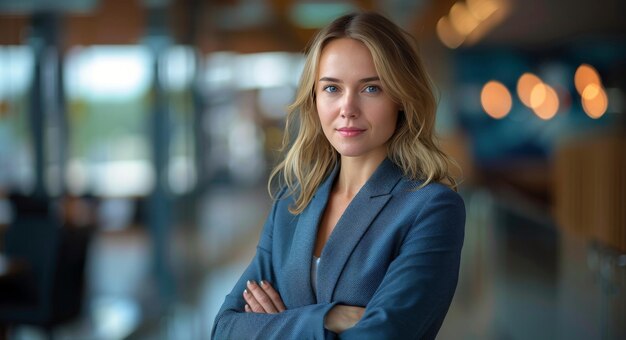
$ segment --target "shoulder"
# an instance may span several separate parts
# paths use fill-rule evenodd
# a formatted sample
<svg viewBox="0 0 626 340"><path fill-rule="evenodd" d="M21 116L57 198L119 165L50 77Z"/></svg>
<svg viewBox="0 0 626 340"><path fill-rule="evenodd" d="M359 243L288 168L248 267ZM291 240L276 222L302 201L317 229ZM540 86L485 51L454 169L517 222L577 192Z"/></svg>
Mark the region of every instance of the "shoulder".
<svg viewBox="0 0 626 340"><path fill-rule="evenodd" d="M408 180L403 183L402 193L398 195L397 199L409 202L410 218L406 221L410 226L407 231L407 235L404 240L410 243L417 238L420 239L429 239L429 242L445 242L448 246L452 245L459 249L462 247L465 231L466 216L465 205L460 194L443 184L439 183L430 183L420 188L423 182L409 181Z"/></svg>
<svg viewBox="0 0 626 340"><path fill-rule="evenodd" d="M448 186L439 182L430 182L424 186L424 180L415 180L406 175L402 168L390 160L385 171L397 180L391 192L393 196L400 198L402 202L409 204L421 205L443 201L449 202L452 205L464 208L463 198Z"/></svg>
<svg viewBox="0 0 626 340"><path fill-rule="evenodd" d="M394 191L398 195L413 199L424 204L440 204L444 203L450 205L459 207L464 209L464 201L460 194L444 184L437 182L431 182L423 186L424 181L416 181L403 178L403 179Z"/></svg>
<svg viewBox="0 0 626 340"><path fill-rule="evenodd" d="M406 205L412 216L413 224L423 225L425 222L430 221L439 224L444 220L448 223L459 226L464 226L466 213L464 201L461 195L444 184L432 182L422 187L423 182L403 179L394 192L394 198L398 205Z"/></svg>

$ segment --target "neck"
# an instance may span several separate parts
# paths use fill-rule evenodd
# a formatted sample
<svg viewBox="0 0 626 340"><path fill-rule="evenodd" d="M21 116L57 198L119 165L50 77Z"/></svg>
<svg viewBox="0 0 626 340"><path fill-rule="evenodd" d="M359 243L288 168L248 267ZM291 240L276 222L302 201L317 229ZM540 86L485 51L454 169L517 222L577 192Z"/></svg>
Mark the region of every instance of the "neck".
<svg viewBox="0 0 626 340"><path fill-rule="evenodd" d="M356 194L367 181L378 167L385 160L386 154L381 157L371 158L341 157L340 171L336 180L334 187L335 192L343 196L352 197Z"/></svg>

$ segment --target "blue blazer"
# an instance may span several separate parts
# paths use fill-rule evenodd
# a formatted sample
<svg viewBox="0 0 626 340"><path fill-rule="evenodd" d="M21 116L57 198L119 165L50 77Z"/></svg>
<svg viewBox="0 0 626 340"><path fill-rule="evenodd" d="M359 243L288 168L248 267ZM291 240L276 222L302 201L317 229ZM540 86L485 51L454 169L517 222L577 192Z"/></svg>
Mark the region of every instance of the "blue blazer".
<svg viewBox="0 0 626 340"><path fill-rule="evenodd" d="M465 222L465 208L460 195L441 184L432 183L420 189L416 189L420 183L408 180L397 166L386 159L352 200L335 227L323 249L318 269L317 294L314 294L311 284L311 266L318 225L328 200L331 188L338 171L338 166L319 188L306 209L300 215L293 215L287 209L293 202L292 197L283 197L275 202L264 226L254 258L224 302L215 320L211 337L217 339L329 339L434 339L445 317L456 288ZM242 294L247 280L270 281L281 296L288 310L277 314L245 313ZM324 328L324 316L336 304L366 307L363 318L353 327L338 335Z"/></svg>

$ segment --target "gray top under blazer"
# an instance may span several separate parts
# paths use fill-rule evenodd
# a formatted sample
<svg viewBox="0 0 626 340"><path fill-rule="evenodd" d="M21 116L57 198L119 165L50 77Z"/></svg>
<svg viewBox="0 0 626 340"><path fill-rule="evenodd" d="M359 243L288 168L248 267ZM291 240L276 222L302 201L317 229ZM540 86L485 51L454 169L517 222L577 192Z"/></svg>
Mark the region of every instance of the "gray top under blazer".
<svg viewBox="0 0 626 340"><path fill-rule="evenodd" d="M287 209L293 202L293 197L283 197L276 200L263 228L254 258L222 305L213 325L212 339L434 339L445 317L457 285L461 250L464 236L465 216L464 203L459 195L444 185L435 182L416 190L420 183L408 180L394 163L386 158L353 199L338 222L323 249L318 270L317 293L311 288L311 263L318 225L328 200L331 188L338 171L338 166L321 185L306 209L300 215L293 215ZM245 313L242 294L248 280L259 281L263 279L270 281L281 295L287 310L277 314ZM355 326L338 335L325 329L323 324L325 315L336 304L342 304L366 307L363 317Z"/></svg>

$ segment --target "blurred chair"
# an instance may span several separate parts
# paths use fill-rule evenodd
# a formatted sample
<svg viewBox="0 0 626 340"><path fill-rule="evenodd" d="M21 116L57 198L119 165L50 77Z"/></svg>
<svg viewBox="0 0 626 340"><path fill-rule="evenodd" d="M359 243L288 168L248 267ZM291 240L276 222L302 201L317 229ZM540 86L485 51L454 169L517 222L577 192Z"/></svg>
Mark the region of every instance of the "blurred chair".
<svg viewBox="0 0 626 340"><path fill-rule="evenodd" d="M50 338L54 327L78 316L82 307L85 265L88 246L92 228L74 228L61 225L60 219L51 210L49 200L15 195L12 199L15 209L15 218L5 233L4 255L11 261L19 261L21 270L5 278L0 279L0 324L11 326L26 324L42 327Z"/></svg>

